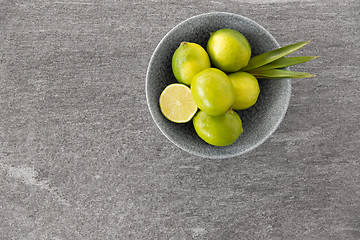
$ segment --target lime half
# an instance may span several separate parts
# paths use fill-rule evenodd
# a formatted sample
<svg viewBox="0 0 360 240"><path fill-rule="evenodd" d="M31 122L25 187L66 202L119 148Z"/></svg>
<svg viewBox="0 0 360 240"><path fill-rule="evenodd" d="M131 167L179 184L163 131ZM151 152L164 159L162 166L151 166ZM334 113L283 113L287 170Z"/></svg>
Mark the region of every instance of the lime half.
<svg viewBox="0 0 360 240"><path fill-rule="evenodd" d="M173 122L178 123L184 123L190 121L193 117L197 111L197 106L192 96L190 88L183 84L175 83L167 86L163 91L160 96L159 101L160 109L163 115L168 119Z"/></svg>

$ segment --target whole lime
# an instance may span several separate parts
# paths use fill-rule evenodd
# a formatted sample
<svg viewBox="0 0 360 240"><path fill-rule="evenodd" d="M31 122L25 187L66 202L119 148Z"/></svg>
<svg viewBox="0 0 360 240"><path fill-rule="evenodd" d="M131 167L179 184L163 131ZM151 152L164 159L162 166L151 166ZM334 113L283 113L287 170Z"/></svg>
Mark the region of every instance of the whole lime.
<svg viewBox="0 0 360 240"><path fill-rule="evenodd" d="M193 124L196 132L199 137L209 144L217 146L225 146L230 145L236 141L243 132L242 123L240 118L238 114L233 110L229 110L228 112L219 116L212 116L208 114L203 111L198 112L193 119Z"/></svg>
<svg viewBox="0 0 360 240"><path fill-rule="evenodd" d="M207 68L210 68L211 66L210 60L208 55L204 48L202 48L199 44L187 42L182 42L176 50L173 55L172 60L172 67L173 73L178 82L188 85L190 85L193 77L199 72Z"/></svg>
<svg viewBox="0 0 360 240"><path fill-rule="evenodd" d="M245 36L239 32L233 29L225 28L212 33L208 41L206 49L212 62L214 66L226 72L235 72L239 70L247 65L251 56L251 48L249 43Z"/></svg>
<svg viewBox="0 0 360 240"><path fill-rule="evenodd" d="M233 106L231 107L235 110L243 110L248 108L254 105L257 101L260 91L258 81L252 74L245 72L235 72L237 73L232 73L228 75L234 87L235 91L235 102Z"/></svg>
<svg viewBox="0 0 360 240"><path fill-rule="evenodd" d="M229 78L225 73L218 69L214 68L209 68L202 71L195 75L192 81L191 88L192 95L195 102L198 107L205 112L210 115L214 115L214 116L223 114L231 108L234 103L235 99L235 92L232 84Z"/></svg>

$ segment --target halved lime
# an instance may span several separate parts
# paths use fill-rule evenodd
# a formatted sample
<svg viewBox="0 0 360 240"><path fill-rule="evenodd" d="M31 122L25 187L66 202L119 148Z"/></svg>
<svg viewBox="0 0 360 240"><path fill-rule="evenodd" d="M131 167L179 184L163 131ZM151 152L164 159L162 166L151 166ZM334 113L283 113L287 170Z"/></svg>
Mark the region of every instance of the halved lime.
<svg viewBox="0 0 360 240"><path fill-rule="evenodd" d="M178 123L184 123L190 121L193 117L197 111L197 106L192 96L190 88L183 84L175 83L167 86L163 91L160 96L159 101L160 109L163 115L168 119L173 122Z"/></svg>

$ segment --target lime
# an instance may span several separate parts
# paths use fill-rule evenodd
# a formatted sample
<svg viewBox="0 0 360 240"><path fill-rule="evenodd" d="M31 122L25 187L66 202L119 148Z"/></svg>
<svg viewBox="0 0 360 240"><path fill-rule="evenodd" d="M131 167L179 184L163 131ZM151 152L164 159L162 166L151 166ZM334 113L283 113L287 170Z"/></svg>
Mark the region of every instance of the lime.
<svg viewBox="0 0 360 240"><path fill-rule="evenodd" d="M258 81L252 74L244 72L235 72L237 73L232 73L228 75L234 87L235 91L235 102L233 106L231 107L235 110L243 110L248 108L254 105L257 101L260 91Z"/></svg>
<svg viewBox="0 0 360 240"><path fill-rule="evenodd" d="M183 84L175 83L167 86L163 91L160 96L159 101L160 109L162 113L165 117L171 121L178 123L184 123L190 121L197 111L197 106L193 100L190 88Z"/></svg>
<svg viewBox="0 0 360 240"><path fill-rule="evenodd" d="M173 73L178 82L188 85L190 85L193 77L199 72L207 68L211 67L210 59L207 53L204 48L199 45L195 43L186 42L182 42L173 55L172 60L172 67Z"/></svg>
<svg viewBox="0 0 360 240"><path fill-rule="evenodd" d="M251 56L251 48L249 43L247 39L241 33L237 31L232 29L224 28L212 33L208 41L207 46L207 51L212 62L214 66L226 72L235 72L239 70L247 65Z"/></svg>
<svg viewBox="0 0 360 240"><path fill-rule="evenodd" d="M217 146L225 146L230 145L236 141L243 132L242 123L240 118L238 114L233 110L229 110L228 112L219 116L213 116L209 115L203 111L198 112L193 119L193 123L195 130L199 137L209 144Z"/></svg>
<svg viewBox="0 0 360 240"><path fill-rule="evenodd" d="M214 68L209 68L202 71L195 75L192 81L191 88L192 95L194 100L199 108L205 112L209 114L214 116L223 114L230 109L233 104L235 100L235 94L233 86L229 78L225 73L218 69Z"/></svg>

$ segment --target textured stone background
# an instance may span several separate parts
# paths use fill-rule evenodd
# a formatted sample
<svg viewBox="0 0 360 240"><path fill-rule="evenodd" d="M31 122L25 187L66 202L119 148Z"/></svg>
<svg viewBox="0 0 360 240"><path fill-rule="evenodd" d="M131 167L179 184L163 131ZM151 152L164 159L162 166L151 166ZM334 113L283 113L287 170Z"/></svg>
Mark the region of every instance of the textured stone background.
<svg viewBox="0 0 360 240"><path fill-rule="evenodd" d="M0 0L0 239L28 240L51 239L172 239L318 239L329 240L360 239L360 132L359 128L360 106L360 68L360 2L356 0L318 0L296 1L283 0L205 1L184 0L180 1L140 1L90 0L84 1ZM322 57L291 69L315 73L317 78L293 80L292 99L285 119L273 136L257 149L240 157L222 160L201 159L186 153L169 142L156 127L152 120L146 104L145 89L145 74L151 54L162 37L173 27L189 17L209 11L222 11L240 14L255 20L269 30L282 45L313 39L311 43L299 51L296 55L318 55Z"/></svg>

